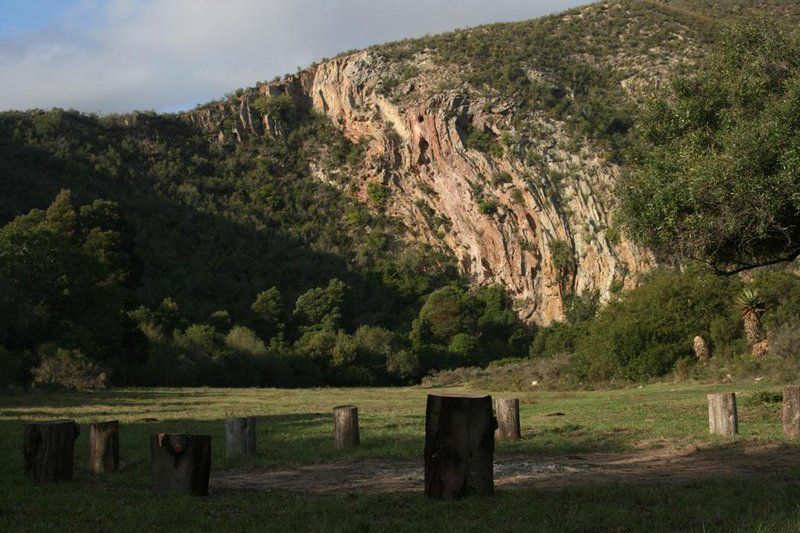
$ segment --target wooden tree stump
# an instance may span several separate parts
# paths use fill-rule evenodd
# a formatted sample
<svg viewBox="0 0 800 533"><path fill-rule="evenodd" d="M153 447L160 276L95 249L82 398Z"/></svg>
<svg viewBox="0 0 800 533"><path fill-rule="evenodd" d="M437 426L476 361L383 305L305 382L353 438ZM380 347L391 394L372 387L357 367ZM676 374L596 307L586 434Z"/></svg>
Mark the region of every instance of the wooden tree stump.
<svg viewBox="0 0 800 533"><path fill-rule="evenodd" d="M783 389L783 409L782 416L784 435L789 438L796 438L800 437L800 386L788 386Z"/></svg>
<svg viewBox="0 0 800 533"><path fill-rule="evenodd" d="M166 493L170 492L197 495L207 495L208 491L211 461L211 437L207 435L178 434L158 433L151 436L151 473L152 489L158 493Z"/></svg>
<svg viewBox="0 0 800 533"><path fill-rule="evenodd" d="M503 440L517 440L521 438L520 420L519 413L519 399L498 399L495 400L495 405L498 427L495 433L496 438Z"/></svg>
<svg viewBox="0 0 800 533"><path fill-rule="evenodd" d="M89 462L89 471L94 474L113 472L118 469L119 461L119 421L108 421L106 422L95 422L90 425L89 434L90 447Z"/></svg>
<svg viewBox="0 0 800 533"><path fill-rule="evenodd" d="M45 483L71 480L73 476L74 456L74 443L80 432L79 426L72 420L57 420L31 423L26 424L24 434L23 456L25 473L36 483Z"/></svg>
<svg viewBox="0 0 800 533"><path fill-rule="evenodd" d="M472 494L493 494L493 468L494 434L497 424L493 415L491 396L471 395L449 395L429 394L427 398L425 449L425 493L428 497L444 499L460 498Z"/></svg>
<svg viewBox="0 0 800 533"><path fill-rule="evenodd" d="M709 430L711 434L726 435L734 435L738 433L738 418L735 393L708 394L709 416Z"/></svg>
<svg viewBox="0 0 800 533"><path fill-rule="evenodd" d="M252 457L256 455L256 417L232 417L225 419L226 451L226 455L227 459Z"/></svg>
<svg viewBox="0 0 800 533"><path fill-rule="evenodd" d="M360 446L360 438L358 416L358 409L354 406L338 406L333 408L334 422L334 442L335 448L339 449Z"/></svg>

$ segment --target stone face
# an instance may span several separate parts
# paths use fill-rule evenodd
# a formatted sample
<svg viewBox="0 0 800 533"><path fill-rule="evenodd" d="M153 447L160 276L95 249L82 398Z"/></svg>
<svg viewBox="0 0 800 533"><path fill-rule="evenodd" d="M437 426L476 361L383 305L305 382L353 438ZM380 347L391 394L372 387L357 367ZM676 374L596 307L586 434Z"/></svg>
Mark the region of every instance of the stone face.
<svg viewBox="0 0 800 533"><path fill-rule="evenodd" d="M378 181L390 190L385 212L402 220L408 230L405 239L425 242L451 251L463 275L474 285L500 283L507 289L524 321L546 324L564 317L564 297L597 291L603 301L609 297L613 285L630 287L636 275L653 267L653 256L622 237L609 238L604 230L611 225L612 189L620 168L606 160L604 154L585 146L564 148L572 142L562 123L543 117L530 118L543 134L524 150L509 146L493 156L464 146L467 132L476 128L500 139L505 134L514 134L514 102L495 102L465 87L447 90L438 89L449 74L425 56L415 58L419 74L399 87L403 98L383 96L383 81L395 75L396 66L367 50L331 60L284 80L246 91L236 103L221 104L189 112L189 120L209 131L211 139L221 134L232 143L251 135L272 134L268 117L255 118L249 104L260 95L284 93L330 118L352 142L366 141L365 161L350 173L357 186L359 199L367 201L367 184ZM232 114L237 126L228 133L219 129L224 112ZM487 201L496 202L496 212L485 214L480 206ZM432 222L430 212L434 213L441 223ZM529 154L539 154L534 162Z"/></svg>
<svg viewBox="0 0 800 533"><path fill-rule="evenodd" d="M566 138L560 124L543 120L541 126L551 132L543 149L548 155L547 169L534 168L510 149L498 158L464 146L466 128L481 128L496 135L509 130L511 109L487 110L487 101L479 95L465 95L464 90L436 91L416 87L414 97L399 104L381 95L377 89L388 67L368 52L359 52L318 66L309 91L314 108L327 114L351 140L369 139L366 168L380 168L369 160L389 162L377 172L365 172L362 191L368 181L380 181L392 189L389 213L402 219L414 238L451 249L464 275L475 284L501 283L518 303L523 319L543 323L563 318L562 296L596 290L606 298L614 281L627 282L626 275L648 269L652 261L649 254L637 249L623 238L614 246L602 231L586 234L586 228L608 228L609 191L619 171L598 153L587 152L578 157L553 147L553 141ZM554 261L552 245L556 240L566 244L575 266L565 270ZM449 220L442 239L418 205L425 203L437 214ZM419 86L435 86L439 73L434 69L414 80ZM482 198L497 201L498 211L492 216L480 212ZM566 176L559 184L552 183L550 176L557 172ZM502 173L505 178L501 184L492 179ZM420 70L424 72L425 64L421 59ZM482 196L475 191L482 187Z"/></svg>

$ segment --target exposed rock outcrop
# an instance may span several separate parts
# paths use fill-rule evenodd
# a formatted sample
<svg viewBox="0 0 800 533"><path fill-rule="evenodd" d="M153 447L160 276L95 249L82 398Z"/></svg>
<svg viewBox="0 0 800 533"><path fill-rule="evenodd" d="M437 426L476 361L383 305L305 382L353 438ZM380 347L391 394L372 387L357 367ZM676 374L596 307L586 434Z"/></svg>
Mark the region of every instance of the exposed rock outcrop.
<svg viewBox="0 0 800 533"><path fill-rule="evenodd" d="M211 104L187 114L190 120L204 129L216 142L228 142L276 132L275 122L251 109L253 101L261 95L287 93L296 101L328 116L352 142L365 142L367 156L355 176L360 197L367 201L367 183L378 182L390 193L384 207L388 214L402 219L409 231L407 237L451 249L463 274L474 284L500 283L507 288L524 320L545 324L563 318L567 297L596 291L604 300L614 291L632 283L634 275L652 267L652 256L609 230L612 186L620 169L584 141L570 137L561 123L540 115L532 118L538 137L518 140L513 123L514 103L492 100L468 88L441 88L449 74L424 55L415 58L416 73L392 92L386 90L387 80L397 79L396 66L367 50L330 60L287 79L244 92L233 102ZM476 130L493 144L492 154L469 147L468 136Z"/></svg>

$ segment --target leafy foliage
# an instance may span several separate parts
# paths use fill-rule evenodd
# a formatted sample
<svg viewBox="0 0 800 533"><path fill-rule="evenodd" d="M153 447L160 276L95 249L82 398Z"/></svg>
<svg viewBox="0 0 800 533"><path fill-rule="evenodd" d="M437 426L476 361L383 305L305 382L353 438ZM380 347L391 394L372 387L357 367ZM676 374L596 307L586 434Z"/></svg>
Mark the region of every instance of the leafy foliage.
<svg viewBox="0 0 800 533"><path fill-rule="evenodd" d="M800 40L765 19L735 27L710 58L694 75L676 78L670 95L653 98L639 123L639 139L632 158L636 168L620 183L621 217L632 237L664 255L703 259L719 270L735 270L793 258L800 252L800 171Z"/></svg>

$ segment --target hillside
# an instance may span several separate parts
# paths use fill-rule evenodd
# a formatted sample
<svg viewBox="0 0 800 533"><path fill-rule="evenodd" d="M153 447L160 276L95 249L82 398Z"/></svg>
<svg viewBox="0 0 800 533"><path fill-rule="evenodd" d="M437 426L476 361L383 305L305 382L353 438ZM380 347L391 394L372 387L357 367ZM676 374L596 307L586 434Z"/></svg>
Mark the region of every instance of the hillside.
<svg viewBox="0 0 800 533"><path fill-rule="evenodd" d="M613 2L596 4L543 19L471 29L420 40L403 41L337 57L283 79L238 92L226 102L214 103L184 115L209 133L214 142L233 143L280 133L273 118L251 108L262 97L288 94L296 106L311 108L331 119L351 142L364 145L364 160L345 176L312 167L314 174L405 224L407 240L424 242L454 255L461 273L473 284L501 283L512 296L523 319L544 324L563 318L565 303L574 295L597 291L605 301L612 292L632 285L636 274L650 269L655 259L645 250L637 249L612 225L613 187L637 102L671 75L689 67L713 39L721 13L735 19L765 8L790 19L800 10L790 2L734 3L716 8L706 3L691 11L692 2Z"/></svg>
<svg viewBox="0 0 800 533"><path fill-rule="evenodd" d="M177 309L179 323L162 319L165 337L194 323L213 324L222 332L244 322L264 337L259 349L275 335L277 346L302 339L309 354L327 353L341 331L351 333L361 326L387 328L402 338L436 347L420 369L434 368L455 353L474 353L478 337L482 359L528 354L521 326L504 314L511 306L522 324L547 324L561 320L576 298L608 300L658 263L653 254L632 244L613 223L613 185L622 171L638 104L673 74L686 71L709 49L723 23L756 15L774 15L787 22L800 20L800 7L789 1L696 2L628 0L593 4L542 19L486 26L348 52L272 82L260 83L180 114L135 113L101 117L60 110L0 113L0 222L6 223L34 208L45 209L63 188L70 189L75 207L101 199L117 202L123 215L127 249L125 308ZM428 331L422 304L441 287L466 318L440 335ZM280 296L272 326L260 330L252 314L257 296L273 286ZM323 347L317 346L318 324L298 306L320 296L325 286L336 303L319 316L327 336ZM460 286L487 287L498 284L511 300L488 291L467 297Z"/></svg>

